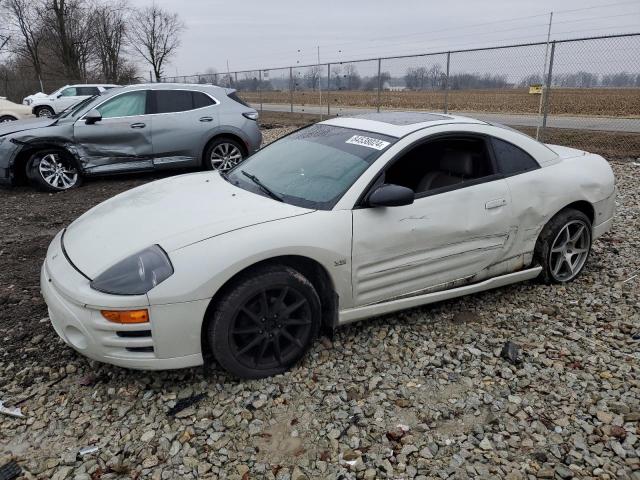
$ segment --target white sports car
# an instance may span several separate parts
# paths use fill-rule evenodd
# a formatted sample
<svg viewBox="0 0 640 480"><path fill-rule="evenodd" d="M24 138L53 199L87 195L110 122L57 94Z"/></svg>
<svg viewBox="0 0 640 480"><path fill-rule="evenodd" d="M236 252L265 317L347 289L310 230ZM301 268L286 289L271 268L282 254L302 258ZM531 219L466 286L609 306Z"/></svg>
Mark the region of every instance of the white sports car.
<svg viewBox="0 0 640 480"><path fill-rule="evenodd" d="M539 277L550 284L572 281L586 265L592 242L611 227L615 201L614 177L608 163L600 156L565 147L546 145L511 129L463 117L417 113L384 113L329 120L297 131L269 145L226 174L211 172L189 174L153 182L119 195L91 209L54 238L42 269L42 289L54 328L67 344L90 358L130 368L163 369L197 366L213 357L228 371L240 377L257 378L285 372L303 356L322 326L334 327L361 319Z"/></svg>

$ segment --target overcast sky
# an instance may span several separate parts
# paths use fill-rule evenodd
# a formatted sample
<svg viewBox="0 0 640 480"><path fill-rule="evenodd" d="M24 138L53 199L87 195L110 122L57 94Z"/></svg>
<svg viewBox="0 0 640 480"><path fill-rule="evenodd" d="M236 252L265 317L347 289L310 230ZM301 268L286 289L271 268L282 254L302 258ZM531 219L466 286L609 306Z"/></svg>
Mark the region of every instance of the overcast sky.
<svg viewBox="0 0 640 480"><path fill-rule="evenodd" d="M156 4L180 15L186 26L180 50L166 69L165 76L204 73L209 67L225 73L228 59L230 71L315 63L319 44L321 62L435 51L491 45L546 40L548 12L555 10L552 38L567 38L623 32L640 32L640 1L590 0L484 0L480 1L404 0L322 0L315 2L295 0L244 0L240 1L184 0L155 0ZM150 4L152 0L131 0L136 7Z"/></svg>

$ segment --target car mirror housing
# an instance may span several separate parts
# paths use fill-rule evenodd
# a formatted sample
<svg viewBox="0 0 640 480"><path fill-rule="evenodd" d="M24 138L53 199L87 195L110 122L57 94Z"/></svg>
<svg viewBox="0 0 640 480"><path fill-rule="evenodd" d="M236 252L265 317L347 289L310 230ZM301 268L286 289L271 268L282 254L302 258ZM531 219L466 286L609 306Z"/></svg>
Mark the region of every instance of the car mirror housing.
<svg viewBox="0 0 640 480"><path fill-rule="evenodd" d="M409 205L413 203L415 198L415 192L409 188L393 184L383 184L375 189L368 197L368 205L372 207L389 207Z"/></svg>
<svg viewBox="0 0 640 480"><path fill-rule="evenodd" d="M86 124L90 125L102 120L102 116L100 112L96 109L92 109L84 116L85 122Z"/></svg>

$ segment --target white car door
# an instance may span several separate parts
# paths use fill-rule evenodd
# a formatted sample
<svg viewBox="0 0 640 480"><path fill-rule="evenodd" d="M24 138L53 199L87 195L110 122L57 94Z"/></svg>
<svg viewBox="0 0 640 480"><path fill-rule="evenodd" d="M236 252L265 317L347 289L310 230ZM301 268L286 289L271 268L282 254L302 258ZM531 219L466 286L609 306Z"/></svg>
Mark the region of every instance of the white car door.
<svg viewBox="0 0 640 480"><path fill-rule="evenodd" d="M355 307L365 305L416 293L457 281L473 281L473 277L502 259L507 251L513 223L510 192L506 181L494 171L495 165L487 166L473 178L463 179L456 184L440 186L432 181L440 175L441 183L456 181L455 175L445 176L452 172L430 172L418 177L415 162L420 162L421 158L407 158L405 162L398 161L383 173L383 183L403 184L402 179L406 179L407 186L419 192L413 204L399 207L365 207L353 209L352 281ZM428 190L422 191L427 183L432 184ZM473 161L484 161L478 157Z"/></svg>

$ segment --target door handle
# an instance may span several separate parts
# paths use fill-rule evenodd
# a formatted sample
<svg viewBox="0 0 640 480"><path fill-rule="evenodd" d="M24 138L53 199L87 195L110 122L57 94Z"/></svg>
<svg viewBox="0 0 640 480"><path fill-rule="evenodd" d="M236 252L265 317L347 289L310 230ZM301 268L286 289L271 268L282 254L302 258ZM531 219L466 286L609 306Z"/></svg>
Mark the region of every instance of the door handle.
<svg viewBox="0 0 640 480"><path fill-rule="evenodd" d="M213 120L213 118L211 117L202 117L198 120L201 122L212 122Z"/></svg>
<svg viewBox="0 0 640 480"><path fill-rule="evenodd" d="M507 203L506 199L502 198L498 199L497 199L486 202L485 207L488 210L498 208L506 205Z"/></svg>
<svg viewBox="0 0 640 480"><path fill-rule="evenodd" d="M146 124L144 123L134 123L129 126L132 128L137 129L141 129L146 127Z"/></svg>

